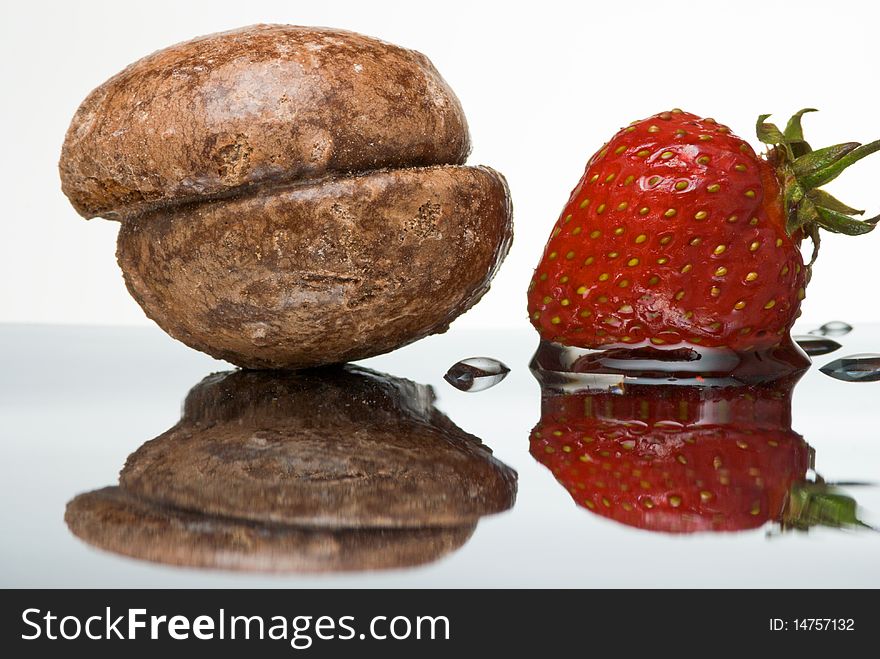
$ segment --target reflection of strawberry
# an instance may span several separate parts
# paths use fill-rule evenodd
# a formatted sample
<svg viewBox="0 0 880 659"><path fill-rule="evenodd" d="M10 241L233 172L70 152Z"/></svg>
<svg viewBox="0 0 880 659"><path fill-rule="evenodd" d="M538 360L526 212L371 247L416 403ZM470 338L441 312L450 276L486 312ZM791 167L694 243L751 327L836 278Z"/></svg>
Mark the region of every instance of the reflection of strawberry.
<svg viewBox="0 0 880 659"><path fill-rule="evenodd" d="M860 222L852 216L860 213L818 189L855 161L880 149L880 141L862 146L853 142L812 152L802 136L799 112L783 131L759 119L758 137L772 147L767 158L757 156L750 146L717 122L673 109L621 129L591 160L554 228L528 292L529 316L543 339L583 347L692 343L710 347L724 346L739 350L775 345L789 331L805 294L806 273L798 246L806 234L818 245L818 228L853 235L870 231L878 218Z"/></svg>
<svg viewBox="0 0 880 659"><path fill-rule="evenodd" d="M531 434L531 454L551 471L577 503L601 515L638 528L668 532L731 531L758 527L770 520L781 521L793 485L803 480L810 465L811 451L804 439L790 428L790 398L792 383L786 385L715 389L685 386L650 385L628 387L624 394L603 393L545 394L541 420Z"/></svg>
<svg viewBox="0 0 880 659"><path fill-rule="evenodd" d="M858 519L858 506L854 499L834 485L825 483L820 477L816 482L803 482L795 485L789 495L787 504L781 522L782 530L794 529L804 531L816 526L824 526L836 528L872 528Z"/></svg>

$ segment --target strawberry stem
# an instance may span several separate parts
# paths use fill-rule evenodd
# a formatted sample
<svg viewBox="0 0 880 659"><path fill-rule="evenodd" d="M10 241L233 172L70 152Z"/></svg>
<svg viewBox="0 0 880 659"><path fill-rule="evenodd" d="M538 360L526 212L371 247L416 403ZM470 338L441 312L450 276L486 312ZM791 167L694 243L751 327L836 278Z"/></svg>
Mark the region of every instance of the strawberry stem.
<svg viewBox="0 0 880 659"><path fill-rule="evenodd" d="M760 115L755 129L759 140L772 147L769 156L776 168L783 187L783 198L787 214L786 228L789 234L800 231L814 242L814 250L810 265L816 260L819 243L819 229L846 235L861 235L871 232L880 220L880 215L864 220L856 217L864 213L845 204L819 188L835 179L850 166L865 157L880 150L880 140L865 144L850 142L813 150L804 138L801 122L803 115L816 110L808 108L795 113L788 122L784 131L765 120L771 115Z"/></svg>

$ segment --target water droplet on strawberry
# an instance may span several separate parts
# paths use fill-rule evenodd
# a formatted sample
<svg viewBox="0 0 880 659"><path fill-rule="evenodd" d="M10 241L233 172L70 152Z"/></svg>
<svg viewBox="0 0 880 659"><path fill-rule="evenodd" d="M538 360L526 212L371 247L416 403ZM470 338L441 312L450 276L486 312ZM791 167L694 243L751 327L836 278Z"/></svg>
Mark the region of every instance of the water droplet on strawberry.
<svg viewBox="0 0 880 659"><path fill-rule="evenodd" d="M485 357L474 357L459 361L450 368L444 378L448 383L460 390L468 392L480 392L497 385L506 377L510 369L500 361Z"/></svg>
<svg viewBox="0 0 880 659"><path fill-rule="evenodd" d="M865 382L880 381L880 354L868 353L861 353L848 356L831 362L822 367L820 371L836 379L849 382Z"/></svg>
<svg viewBox="0 0 880 659"><path fill-rule="evenodd" d="M816 335L801 335L792 337L797 344L810 356L818 356L828 354L842 348L841 344L832 339Z"/></svg>
<svg viewBox="0 0 880 659"><path fill-rule="evenodd" d="M840 321L831 321L821 326L820 328L810 331L809 334L816 335L837 337L842 336L852 331L853 327L847 323Z"/></svg>

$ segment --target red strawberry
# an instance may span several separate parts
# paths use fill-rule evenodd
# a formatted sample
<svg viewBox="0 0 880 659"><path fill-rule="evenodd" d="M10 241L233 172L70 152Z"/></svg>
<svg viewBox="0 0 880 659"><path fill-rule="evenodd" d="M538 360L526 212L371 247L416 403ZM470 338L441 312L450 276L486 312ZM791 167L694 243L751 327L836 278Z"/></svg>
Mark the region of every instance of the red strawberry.
<svg viewBox="0 0 880 659"><path fill-rule="evenodd" d="M620 393L588 391L565 393L544 389L541 420L531 433L530 453L549 469L579 505L605 517L640 529L677 533L705 531L735 531L759 527L770 521L779 523L781 529L808 530L812 526L865 527L858 519L855 500L823 480L809 481L805 478L814 454L802 437L791 429L791 393L802 372L757 386L716 388L678 385L629 385Z"/></svg>
<svg viewBox="0 0 880 659"><path fill-rule="evenodd" d="M714 388L666 385L632 386L623 394L587 392L579 393L545 393L541 420L531 434L531 454L546 466L579 504L598 514L637 528L667 532L732 531L758 527L771 520L781 520L793 485L803 480L810 465L811 450L801 436L790 429L790 397L793 381L752 387Z"/></svg>
<svg viewBox="0 0 880 659"><path fill-rule="evenodd" d="M758 157L750 146L717 122L674 109L635 123L617 133L591 160L556 224L530 286L528 300L530 318L544 340L587 348L688 343L745 350L774 346L789 332L804 297L807 274L798 246L806 234L818 245L818 227L852 235L869 232L880 217L861 222L851 216L860 213L818 189L855 161L879 149L880 141L862 146L853 142L812 152L802 136L800 111L783 131L759 118L758 138L772 146L767 157Z"/></svg>

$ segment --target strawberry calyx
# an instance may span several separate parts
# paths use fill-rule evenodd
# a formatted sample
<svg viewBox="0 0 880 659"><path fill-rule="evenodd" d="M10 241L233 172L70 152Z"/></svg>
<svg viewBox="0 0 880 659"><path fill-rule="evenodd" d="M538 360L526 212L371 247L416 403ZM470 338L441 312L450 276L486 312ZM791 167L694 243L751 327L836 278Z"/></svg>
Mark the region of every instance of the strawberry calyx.
<svg viewBox="0 0 880 659"><path fill-rule="evenodd" d="M860 235L871 232L880 220L880 215L867 219L858 219L865 212L848 206L820 188L836 178L851 165L865 157L880 150L880 140L865 144L849 142L814 150L804 138L801 122L803 115L817 110L806 108L794 114L783 130L766 121L770 114L759 115L756 127L758 139L771 147L767 157L776 170L783 189L783 201L787 216L786 230L790 236L803 235L809 237L814 245L810 265L816 261L820 243L820 229L844 235Z"/></svg>
<svg viewBox="0 0 880 659"><path fill-rule="evenodd" d="M819 526L840 529L853 528L872 529L858 518L858 506L856 500L832 484L826 483L819 478L815 481L803 481L794 485L789 493L782 516L781 531L792 530L806 531L811 528Z"/></svg>

